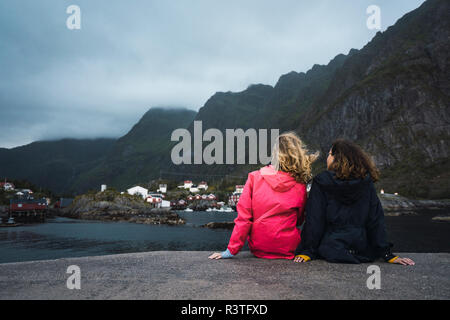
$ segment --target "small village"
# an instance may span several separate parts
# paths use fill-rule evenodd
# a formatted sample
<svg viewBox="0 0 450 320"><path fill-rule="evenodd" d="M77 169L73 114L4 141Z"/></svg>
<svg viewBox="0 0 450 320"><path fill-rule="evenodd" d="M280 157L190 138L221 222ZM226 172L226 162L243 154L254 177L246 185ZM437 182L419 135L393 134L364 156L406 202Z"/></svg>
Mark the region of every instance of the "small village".
<svg viewBox="0 0 450 320"><path fill-rule="evenodd" d="M208 184L204 180L195 185L192 180L185 180L182 185L177 186L177 189L187 191L189 195L182 197L178 197L168 196L168 191L167 184L159 184L159 188L154 193L145 188L140 186L135 186L126 190L126 192L131 195L137 195L142 196L143 200L157 208L170 208L174 210L182 210L187 212L198 211L204 211L235 212L237 203L244 187L243 185L236 185L234 192L228 197L227 203L224 201L218 201L218 197L213 193L208 193ZM106 185L102 185L101 191L106 190Z"/></svg>
<svg viewBox="0 0 450 320"><path fill-rule="evenodd" d="M193 212L201 211L212 212L235 212L237 203L245 185L236 185L234 191L228 195L227 201L219 201L218 196L212 192L208 192L208 183L204 180L195 185L192 180L185 180L182 184L178 185L175 190L168 190L167 184L162 183L158 185L157 190L153 191L139 185L136 185L119 193L142 197L142 201L152 208L162 208L176 211ZM16 188L15 184L7 181L0 182L0 190L9 195L9 206L3 206L0 209L0 226L17 226L23 223L36 223L45 222L46 218L54 215L57 210L66 208L70 206L75 198L58 198L55 202L49 197L36 197L34 192L30 189ZM108 190L107 185L101 185L100 190L101 193Z"/></svg>
<svg viewBox="0 0 450 320"><path fill-rule="evenodd" d="M235 190L226 194L226 198L221 201L217 195L213 192L208 192L209 187L207 181L200 181L197 185L191 180L186 180L181 184L169 190L167 183L160 183L155 191L152 191L147 188L137 185L117 193L130 195L142 198L142 202L151 208L188 212L226 212L231 213L236 212L236 206L243 191L245 185L235 185ZM18 188L11 182L7 182L5 178L5 182L0 182L0 191L9 194L9 205L0 206L0 226L10 227L11 226L17 226L23 223L38 223L45 222L46 218L58 215L59 210L67 208L72 204L75 198L61 197L53 200L49 197L35 196L35 193L30 188ZM109 190L107 185L102 184L98 192L103 193ZM382 188L379 195L386 194ZM391 195L398 196L398 192ZM308 185L308 192L311 186Z"/></svg>

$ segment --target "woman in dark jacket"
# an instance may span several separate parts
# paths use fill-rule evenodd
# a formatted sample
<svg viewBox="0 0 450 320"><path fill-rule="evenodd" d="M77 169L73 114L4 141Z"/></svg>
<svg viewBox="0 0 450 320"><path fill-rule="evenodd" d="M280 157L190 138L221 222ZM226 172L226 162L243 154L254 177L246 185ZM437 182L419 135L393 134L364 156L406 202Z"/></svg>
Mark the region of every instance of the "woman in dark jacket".
<svg viewBox="0 0 450 320"><path fill-rule="evenodd" d="M337 140L333 143L327 159L327 170L314 177L306 208L306 220L302 233L302 241L296 251L295 262L304 262L313 259L322 258L330 262L353 263L371 262L382 257L387 262L405 265L415 265L411 259L398 257L391 253L391 244L386 241L386 233L384 219L384 213L373 183L378 180L379 173L373 161L358 145L346 140Z"/></svg>

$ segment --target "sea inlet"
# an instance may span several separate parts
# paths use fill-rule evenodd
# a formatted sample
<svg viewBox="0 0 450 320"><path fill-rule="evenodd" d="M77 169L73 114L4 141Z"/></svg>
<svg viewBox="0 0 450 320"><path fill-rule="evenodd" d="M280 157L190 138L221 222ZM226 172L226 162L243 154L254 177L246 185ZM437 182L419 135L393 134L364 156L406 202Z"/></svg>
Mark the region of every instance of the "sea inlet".
<svg viewBox="0 0 450 320"><path fill-rule="evenodd" d="M0 263L42 260L75 257L107 255L125 253L153 251L221 251L226 249L232 230L202 228L201 226L209 222L218 222L233 221L238 213L204 212L178 212L188 222L184 225L173 226L163 225L148 225L123 222L112 222L79 220L57 217L53 219L48 219L45 223L6 228L0 228ZM394 244L393 252L450 252L450 222L432 221L433 217L442 214L446 214L445 210L422 210L414 214L395 216L386 216L386 226L388 234L388 240ZM246 245L242 250L249 250Z"/></svg>

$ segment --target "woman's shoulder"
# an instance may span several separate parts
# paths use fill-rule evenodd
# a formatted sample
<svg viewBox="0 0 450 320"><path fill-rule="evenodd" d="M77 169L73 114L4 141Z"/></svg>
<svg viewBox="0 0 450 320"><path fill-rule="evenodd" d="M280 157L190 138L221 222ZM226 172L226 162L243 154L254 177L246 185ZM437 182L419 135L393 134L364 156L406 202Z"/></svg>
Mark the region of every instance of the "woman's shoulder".
<svg viewBox="0 0 450 320"><path fill-rule="evenodd" d="M248 173L248 177L252 176L253 177L258 176L262 175L261 174L260 170L254 170L256 171L252 171Z"/></svg>
<svg viewBox="0 0 450 320"><path fill-rule="evenodd" d="M327 170L325 170L314 176L312 181L317 183L319 184L323 184L327 182L331 182L332 181L335 174L333 171Z"/></svg>

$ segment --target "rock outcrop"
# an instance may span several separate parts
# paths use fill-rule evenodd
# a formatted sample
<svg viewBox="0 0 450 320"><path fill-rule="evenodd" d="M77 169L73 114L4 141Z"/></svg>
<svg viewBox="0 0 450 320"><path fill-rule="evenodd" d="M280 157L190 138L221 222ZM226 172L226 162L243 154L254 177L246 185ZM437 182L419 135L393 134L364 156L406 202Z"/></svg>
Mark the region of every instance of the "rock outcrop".
<svg viewBox="0 0 450 320"><path fill-rule="evenodd" d="M107 190L96 194L89 194L78 196L69 207L60 210L59 215L61 216L79 219L92 220L115 221L122 221L146 224L162 224L175 225L184 224L185 220L168 208L153 208L139 197L126 194L120 194L116 192Z"/></svg>
<svg viewBox="0 0 450 320"><path fill-rule="evenodd" d="M232 230L234 227L234 222L210 222L206 224L201 226L201 227L205 228L216 229L228 229Z"/></svg>
<svg viewBox="0 0 450 320"><path fill-rule="evenodd" d="M450 209L450 200L417 200L409 199L405 197L391 194L380 194L379 197L383 207L385 214L389 216L394 216L412 214L417 214L417 210L428 209Z"/></svg>

